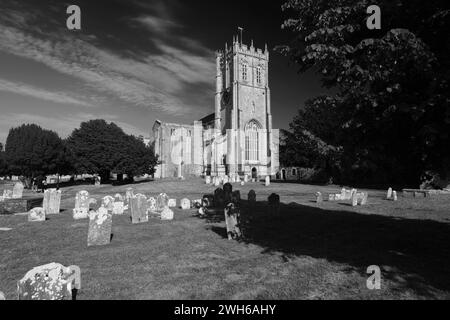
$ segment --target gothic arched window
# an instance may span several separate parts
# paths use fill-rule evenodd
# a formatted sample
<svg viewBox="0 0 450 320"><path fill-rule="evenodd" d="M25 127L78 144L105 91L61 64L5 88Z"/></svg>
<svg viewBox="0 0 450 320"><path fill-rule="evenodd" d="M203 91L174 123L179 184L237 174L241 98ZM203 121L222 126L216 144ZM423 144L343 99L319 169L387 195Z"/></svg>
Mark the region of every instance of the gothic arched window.
<svg viewBox="0 0 450 320"><path fill-rule="evenodd" d="M256 120L251 120L245 127L245 159L248 161L259 161L259 135L258 131L262 128Z"/></svg>

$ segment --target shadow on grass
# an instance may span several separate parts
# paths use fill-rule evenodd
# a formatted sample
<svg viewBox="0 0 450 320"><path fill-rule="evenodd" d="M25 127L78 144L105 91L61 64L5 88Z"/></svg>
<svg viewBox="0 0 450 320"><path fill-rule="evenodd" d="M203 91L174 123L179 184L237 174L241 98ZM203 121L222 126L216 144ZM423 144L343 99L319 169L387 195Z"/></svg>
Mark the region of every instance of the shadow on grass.
<svg viewBox="0 0 450 320"><path fill-rule="evenodd" d="M370 215L351 212L346 208L330 210L302 205L295 203L281 205L280 216L271 216L266 213L267 202L259 202L253 211L247 209L244 200L241 215L241 226L244 233L244 242L258 245L264 248L264 252L278 251L286 255L307 256L350 265L361 274L366 274L367 266L376 265L381 266L383 279L390 279L404 289L411 289L426 297L433 297L432 287L442 290L450 291L450 224L427 220L417 220L377 215ZM226 228L221 226L211 226L207 227L226 239ZM224 222L223 212L206 220L211 223Z"/></svg>

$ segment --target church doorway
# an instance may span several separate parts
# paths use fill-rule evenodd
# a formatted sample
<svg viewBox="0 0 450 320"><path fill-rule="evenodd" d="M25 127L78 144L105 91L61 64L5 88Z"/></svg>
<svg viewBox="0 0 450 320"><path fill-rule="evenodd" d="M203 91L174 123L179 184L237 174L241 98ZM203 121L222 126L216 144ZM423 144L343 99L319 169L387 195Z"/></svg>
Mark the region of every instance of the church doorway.
<svg viewBox="0 0 450 320"><path fill-rule="evenodd" d="M257 179L258 175L257 173L257 169L255 167L253 168L252 169L252 179Z"/></svg>

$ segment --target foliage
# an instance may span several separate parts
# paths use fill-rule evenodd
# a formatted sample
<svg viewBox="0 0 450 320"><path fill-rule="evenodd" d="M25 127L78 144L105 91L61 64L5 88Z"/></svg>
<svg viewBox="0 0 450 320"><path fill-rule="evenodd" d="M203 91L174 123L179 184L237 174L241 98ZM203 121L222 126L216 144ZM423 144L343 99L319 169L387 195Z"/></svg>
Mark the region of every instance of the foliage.
<svg viewBox="0 0 450 320"><path fill-rule="evenodd" d="M31 178L39 175L52 174L58 173L62 174L70 172L71 168L70 163L70 153L65 146L61 138L53 131L43 129L35 124L24 124L22 126L10 129L6 142L6 146L4 156L7 164L5 171L9 174Z"/></svg>
<svg viewBox="0 0 450 320"><path fill-rule="evenodd" d="M142 140L134 136L125 134L122 129L113 123L108 123L103 120L92 120L87 122L81 123L80 128L74 130L67 140L67 144L73 153L74 157L74 165L76 172L81 173L100 174L103 180L108 180L110 172L114 172L118 174L126 174L130 177L145 174L152 174L157 161L152 148L145 145Z"/></svg>
<svg viewBox="0 0 450 320"><path fill-rule="evenodd" d="M290 153L294 153L305 146L311 146L304 137L305 132L309 132L317 139L342 151L340 159L341 175L361 181L418 183L421 173L428 169L434 170L442 174L450 174L450 117L449 96L450 60L448 55L450 42L448 33L449 21L449 4L445 1L433 0L426 2L397 0L376 2L382 8L382 30L376 31L368 30L365 25L366 8L373 3L366 1L331 0L288 0L283 7L291 16L282 26L291 30L295 36L291 44L279 47L278 50L287 55L298 64L301 73L310 69L319 70L324 86L336 88L337 92L334 96L322 96L310 101L294 120L290 127L293 138L298 139ZM321 151L315 151L302 160L317 165L317 155Z"/></svg>

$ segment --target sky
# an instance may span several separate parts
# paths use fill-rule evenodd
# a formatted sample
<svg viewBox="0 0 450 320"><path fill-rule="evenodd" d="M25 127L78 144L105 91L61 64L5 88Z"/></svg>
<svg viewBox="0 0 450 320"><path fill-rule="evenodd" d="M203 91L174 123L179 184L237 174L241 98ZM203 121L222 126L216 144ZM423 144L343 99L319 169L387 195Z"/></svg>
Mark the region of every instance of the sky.
<svg viewBox="0 0 450 320"><path fill-rule="evenodd" d="M226 42L230 44L239 27L244 28L243 42L249 44L253 39L255 47L263 49L266 43L270 51L269 77L274 128L288 128L289 123L306 100L326 92L313 72L299 74L296 67L285 57L273 50L275 46L287 43L293 35L280 27L287 15L281 11L282 1L230 0L226 1L204 0L88 0L84 1L32 0L0 0L0 142L4 143L10 128L26 123L36 123L44 128L54 130L64 139L85 120L102 119L119 124L126 133L151 137L151 129L155 120L188 124L214 112L215 51L224 48ZM81 30L67 30L67 7L74 4L81 8Z"/></svg>

